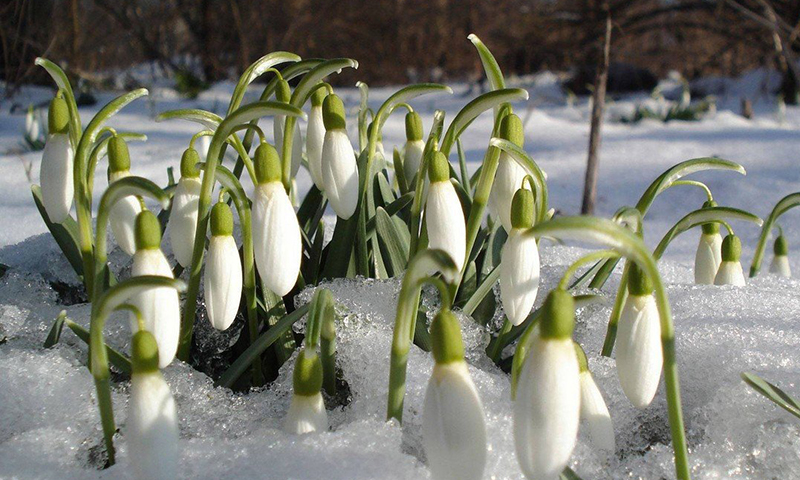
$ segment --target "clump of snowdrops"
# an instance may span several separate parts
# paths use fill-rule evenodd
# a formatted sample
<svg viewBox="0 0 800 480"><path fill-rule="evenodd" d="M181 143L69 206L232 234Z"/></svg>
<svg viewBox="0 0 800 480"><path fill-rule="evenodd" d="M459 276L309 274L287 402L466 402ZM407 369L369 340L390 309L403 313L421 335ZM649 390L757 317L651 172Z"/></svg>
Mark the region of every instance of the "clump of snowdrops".
<svg viewBox="0 0 800 480"><path fill-rule="evenodd" d="M423 444L434 479L483 478L487 448L483 407L466 365L457 310L488 327L498 307L504 312L503 325L495 329L485 354L510 373L514 405L514 435L520 470L530 479L575 475L568 467L581 419L585 420L596 449L612 454L615 448L612 417L593 378L583 348L573 340L576 310L596 300L618 261L625 262L602 354L610 357L615 346L618 375L625 394L637 408L649 408L663 373L677 478L689 479L690 471L675 353L672 315L656 262L675 237L697 226L702 229L695 264L696 283L742 285L741 244L728 221L762 222L749 212L716 205L708 186L682 177L704 169L745 173L742 165L716 158L698 158L679 163L654 180L634 207L622 207L613 218L552 217L545 174L524 148L525 133L512 105L527 99L527 91L508 87L492 53L472 34L492 89L469 102L451 120L438 110L427 127L412 105L418 96L452 94L446 85L418 84L400 88L375 111L368 107L368 85L359 82L361 101L355 118L348 117L342 100L324 79L358 63L352 59L306 60L285 51L268 54L246 69L236 86L224 117L197 108L163 112L157 121L189 120L199 125L180 160L180 179L164 187L130 173L128 142L145 140L144 135L104 126L113 115L147 91L139 89L112 100L83 128L71 86L59 67L44 59L36 60L54 79L59 89L50 106L40 186L33 186L33 196L47 225L82 282L92 306L89 332L61 314L46 344L53 345L65 324L88 344L108 462L113 465L116 426L111 401L111 367L131 376L129 421L123 431L137 479L174 479L178 466L176 405L159 371L172 362L192 359L194 325L202 320L219 330L228 329L240 315L247 323L247 346L215 381L219 386L243 389L265 384L298 347L293 373L293 397L283 428L292 435L329 430L322 392L334 397L342 379L336 367L335 297L325 288L317 288L311 303L296 307L294 297L303 289L337 277L402 278L387 379L387 418L402 422L408 354L412 343L432 354L435 364L424 403ZM659 194L672 187L701 188L708 200L676 223L652 252L643 243L646 213ZM539 241L544 237L602 246L573 263L539 309L532 310L539 291ZM459 139L478 115L492 111L494 125L480 168L470 176ZM115 310L129 311L133 336L130 357L104 344L104 323ZM388 116L405 113L406 144L388 154L380 141ZM109 224L116 245L133 260L130 279L116 279L107 262ZM433 284L441 297L432 322L427 326L420 299L423 284ZM95 170L107 156L109 184L93 210ZM270 78L257 101L244 104L246 89L261 75ZM294 180L300 168L307 168L314 184L307 192L297 192ZM331 240L325 244L323 215L329 205L337 216ZM272 116L275 144L267 142L259 121ZM165 229L172 241L174 263L160 249ZM764 226L767 232L779 214L800 202L793 196ZM292 325L305 319L305 336L293 333ZM243 175L256 187L249 197L245 192ZM347 133L348 124L358 129L355 145ZM758 271L765 233L751 272ZM222 161L230 148L236 160L228 166ZM787 255L786 241L776 245L776 254ZM211 138L206 153L194 143ZM490 293L499 282L499 303ZM594 293L577 294L587 284ZM502 355L514 343L511 358ZM305 133L297 119L307 119Z"/></svg>

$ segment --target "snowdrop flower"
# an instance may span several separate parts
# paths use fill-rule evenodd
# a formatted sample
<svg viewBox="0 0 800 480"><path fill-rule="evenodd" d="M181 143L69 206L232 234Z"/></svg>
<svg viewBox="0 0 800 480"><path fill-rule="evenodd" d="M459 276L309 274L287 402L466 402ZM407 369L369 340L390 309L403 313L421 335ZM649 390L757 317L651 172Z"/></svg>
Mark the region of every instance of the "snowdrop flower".
<svg viewBox="0 0 800 480"><path fill-rule="evenodd" d="M281 182L281 164L276 149L267 143L262 143L255 152L255 168L257 183L253 211L253 240L255 260L264 286L277 295L284 296L294 287L299 274L302 255L302 244L300 227L292 204Z"/></svg>
<svg viewBox="0 0 800 480"><path fill-rule="evenodd" d="M524 231L532 226L534 211L534 202L533 193L529 190L519 189L514 196L511 208L511 217L512 227L502 251L500 267L500 285L501 301L507 317L513 325L520 325L528 315L536 299L538 291L540 271L540 265L538 248L535 237L528 235L524 235Z"/></svg>
<svg viewBox="0 0 800 480"><path fill-rule="evenodd" d="M741 249L741 243L738 237L734 234L730 234L723 239L721 251L722 260L714 281L714 285L722 285L745 286L746 283L740 261Z"/></svg>
<svg viewBox="0 0 800 480"><path fill-rule="evenodd" d="M180 166L181 176L174 193L169 219L169 234L173 252L178 263L184 267L191 266L198 217L199 201L201 186L200 172L195 165L200 162L199 153L191 147L183 152Z"/></svg>
<svg viewBox="0 0 800 480"><path fill-rule="evenodd" d="M152 333L158 345L159 357L159 368L164 368L174 359L178 346L180 326L180 313L178 292L173 288L165 287L150 289L135 296L131 301L141 314L145 330ZM156 216L148 210L143 210L135 219L135 235L136 251L134 255L131 276L155 275L173 278L172 270L166 258L160 249L161 237L160 225ZM136 316L131 315L132 331L137 331L139 326Z"/></svg>
<svg viewBox="0 0 800 480"><path fill-rule="evenodd" d="M356 159L346 131L344 106L340 98L334 94L330 94L323 100L323 120L326 131L322 151L322 170L325 193L338 217L345 220L350 218L354 213L358 203L359 178Z"/></svg>
<svg viewBox="0 0 800 480"><path fill-rule="evenodd" d="M117 201L112 208L109 217L110 224L112 233L117 244L126 254L133 256L136 250L134 229L136 217L142 210L142 202L138 197L130 195ZM109 166L108 173L109 185L123 178L130 176L130 161L127 143L122 137L115 135L108 141L108 154Z"/></svg>
<svg viewBox="0 0 800 480"><path fill-rule="evenodd" d="M403 171L406 181L409 186L413 185L413 181L419 170L425 145L423 138L423 125L420 115L416 112L408 112L405 118L406 141L403 147Z"/></svg>
<svg viewBox="0 0 800 480"><path fill-rule="evenodd" d="M786 278L792 277L788 258L788 245L784 235L779 235L774 242L774 257L769 269L770 272Z"/></svg>
<svg viewBox="0 0 800 480"><path fill-rule="evenodd" d="M291 170L291 178L294 178L299 170L302 154L302 142L300 132L300 126L295 122L292 145ZM273 131L275 143L280 158L281 158L284 138L283 132L284 132L286 117L283 115L275 115L273 123ZM280 78L276 90L276 99L280 102L289 103L291 99L291 91L288 82Z"/></svg>
<svg viewBox="0 0 800 480"><path fill-rule="evenodd" d="M651 403L657 390L663 364L660 321L651 281L638 265L632 263L629 274L628 295L621 313L618 325L616 363L620 383L625 394L635 407L643 410Z"/></svg>
<svg viewBox="0 0 800 480"><path fill-rule="evenodd" d="M217 330L225 330L233 323L239 308L242 290L243 277L241 264L236 243L232 235L233 231L233 217L230 207L224 202L218 202L211 210L211 238L209 242L208 251L204 274L204 283L206 306L210 322Z"/></svg>
<svg viewBox="0 0 800 480"><path fill-rule="evenodd" d="M530 479L556 479L568 462L576 442L580 416L580 387L578 362L571 337L574 326L574 301L571 295L563 289L554 289L548 296L544 304L540 330L535 335L521 372L513 413L514 437L518 462L525 476Z"/></svg>
<svg viewBox="0 0 800 480"><path fill-rule="evenodd" d="M320 191L325 191L323 174L322 173L322 153L324 140L326 131L323 120L322 105L327 92L324 88L317 88L312 95L311 99L312 105L308 119L306 142L306 150L308 159L309 171L313 182Z"/></svg>
<svg viewBox="0 0 800 480"><path fill-rule="evenodd" d="M588 367L588 363L584 350L575 342L575 349L579 364L580 398L580 417L588 427L590 439L595 448L609 454L615 452L615 443L614 430L609 411L601 393L594 380Z"/></svg>
<svg viewBox="0 0 800 480"><path fill-rule="evenodd" d="M283 431L292 434L303 434L329 430L328 419L321 393L323 378L322 364L318 355L315 351L305 348L298 354L293 375L293 395L290 407L284 420Z"/></svg>
<svg viewBox="0 0 800 480"><path fill-rule="evenodd" d="M466 236L464 215L459 198L450 180L449 163L443 153L434 150L428 159L430 184L425 207L426 222L430 249L440 249L448 253L456 265L457 271L461 270L464 264L466 252Z"/></svg>
<svg viewBox="0 0 800 480"><path fill-rule="evenodd" d="M140 330L133 336L132 349L132 372L126 436L128 444L128 451L135 478L139 480L172 480L178 477L178 447L179 433L176 404L159 370L159 354L156 340L152 334L145 330Z"/></svg>
<svg viewBox="0 0 800 480"><path fill-rule="evenodd" d="M435 364L426 390L422 423L423 444L433 478L437 480L465 480L482 478L486 459L486 428L481 400L468 372L459 322L453 313L448 310L441 310L431 323L430 330Z"/></svg>
<svg viewBox="0 0 800 480"><path fill-rule="evenodd" d="M51 100L48 117L48 126L49 134L43 151L40 172L40 179L42 194L42 201L46 212L51 221L55 223L61 223L68 218L74 195L73 168L74 153L68 134L70 117L66 101L62 97L58 96Z"/></svg>
<svg viewBox="0 0 800 480"><path fill-rule="evenodd" d="M40 125L32 105L30 105L27 111L25 119L25 127L24 136L31 141L37 141L40 136Z"/></svg>
<svg viewBox="0 0 800 480"><path fill-rule="evenodd" d="M721 263L721 252L722 238L719 232L719 225L716 223L709 223L701 226L702 232L696 252L694 268L695 284L703 284L710 285L714 283L714 279ZM717 206L716 202L712 201L704 202L704 208Z"/></svg>
<svg viewBox="0 0 800 480"><path fill-rule="evenodd" d="M507 152L501 152L499 157L497 171L488 202L488 206L494 218L499 219L506 232L510 232L512 228L511 215L511 204L516 191L523 186L523 181L527 172ZM499 131L499 136L521 147L523 146L524 138L522 123L518 116L511 113L502 119Z"/></svg>

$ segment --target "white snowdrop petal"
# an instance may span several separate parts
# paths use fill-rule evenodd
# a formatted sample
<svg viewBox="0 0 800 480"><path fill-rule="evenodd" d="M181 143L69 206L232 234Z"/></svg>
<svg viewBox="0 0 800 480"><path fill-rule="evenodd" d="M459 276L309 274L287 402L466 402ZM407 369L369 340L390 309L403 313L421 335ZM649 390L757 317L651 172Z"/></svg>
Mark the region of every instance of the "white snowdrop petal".
<svg viewBox="0 0 800 480"><path fill-rule="evenodd" d="M440 249L448 253L456 265L458 272L462 269L465 260L466 250L466 234L464 217L460 202L453 186L449 181L430 183L425 209L426 221L430 249Z"/></svg>
<svg viewBox="0 0 800 480"><path fill-rule="evenodd" d="M523 473L530 479L556 479L567 464L576 443L580 414L580 399L579 368L571 339L559 340L550 339L544 340L537 336L532 342L531 349L521 372L516 400L513 407L514 419L514 435L517 458Z"/></svg>
<svg viewBox="0 0 800 480"><path fill-rule="evenodd" d="M425 145L424 141L420 140L414 141L407 141L404 147L403 156L403 170L406 180L409 184L413 180L415 175L417 175L421 162Z"/></svg>
<svg viewBox="0 0 800 480"><path fill-rule="evenodd" d="M744 286L746 285L741 263L737 261L722 261L713 284L721 286L723 285Z"/></svg>
<svg viewBox="0 0 800 480"><path fill-rule="evenodd" d="M632 295L627 298L620 316L616 344L616 361L619 380L624 392L633 405L642 410L652 402L658 388L663 364L663 359L660 336L661 332L657 305L652 295L638 296Z"/></svg>
<svg viewBox="0 0 800 480"><path fill-rule="evenodd" d="M319 190L325 191L324 184L324 179L322 171L322 153L325 135L326 130L324 126L321 106L312 106L309 114L306 141L306 150L308 159L309 169L312 180Z"/></svg>
<svg viewBox="0 0 800 480"><path fill-rule="evenodd" d="M68 217L73 200L74 193L73 172L73 151L67 134L54 134L49 136L44 148L40 170L40 179L43 205L51 221L55 223L61 223Z"/></svg>
<svg viewBox="0 0 800 480"><path fill-rule="evenodd" d="M490 211L494 217L499 219L506 232L510 232L512 228L510 213L513 197L517 190L523 187L523 180L526 175L525 171L511 156L504 152L500 154L494 183L493 184L488 203Z"/></svg>
<svg viewBox="0 0 800 480"><path fill-rule="evenodd" d="M208 253L204 274L204 288L207 312L211 324L218 330L226 330L233 322L239 309L243 282L242 269L237 247L233 237L228 235L212 236L209 242Z"/></svg>
<svg viewBox="0 0 800 480"><path fill-rule="evenodd" d="M791 276L791 271L789 263L788 256L784 255L775 255L769 268L769 272L783 277L790 278Z"/></svg>
<svg viewBox="0 0 800 480"><path fill-rule="evenodd" d="M144 323L145 329L153 334L157 342L159 353L159 368L164 368L171 363L175 356L178 346L180 327L180 310L178 294L174 288L166 287L160 287L147 290L133 297L131 303L139 309ZM131 276L154 275L173 278L170 266L160 249L142 249L134 253ZM138 331L138 324L135 316L131 314L132 331Z"/></svg>
<svg viewBox="0 0 800 480"><path fill-rule="evenodd" d="M352 147L345 131L336 129L326 132L322 152L322 166L323 182L325 186L325 193L338 217L346 219L350 218L355 211L358 201L358 184L359 180L356 160Z"/></svg>
<svg viewBox="0 0 800 480"><path fill-rule="evenodd" d="M467 369L466 363L462 361L441 365L436 363L426 391L422 424L423 444L433 478L440 480L466 480L483 478L486 459L486 430L482 404Z"/></svg>
<svg viewBox="0 0 800 480"><path fill-rule="evenodd" d="M179 431L176 404L166 383L159 372L136 374L132 375L129 408L125 434L131 466L138 480L174 480L178 474L178 451Z"/></svg>
<svg viewBox="0 0 800 480"><path fill-rule="evenodd" d="M302 256L302 244L300 228L296 215L289 198L280 182L271 182L257 186L253 215L253 236L255 260L264 285L277 295L282 296L287 294L296 283L300 268Z"/></svg>
<svg viewBox="0 0 800 480"><path fill-rule="evenodd" d="M500 274L499 280L502 305L508 319L514 326L522 323L530 312L537 297L540 273L540 262L537 243L533 236L523 236L520 229L512 229L501 253Z"/></svg>
<svg viewBox="0 0 800 480"><path fill-rule="evenodd" d="M581 397L580 401L581 417L587 424L592 444L598 449L610 453L615 452L615 439L613 425L606 403L590 372L586 371L580 373L580 381Z"/></svg>
<svg viewBox="0 0 800 480"><path fill-rule="evenodd" d="M168 225L169 237L176 260L184 267L190 267L197 224L199 199L201 187L201 178L181 178L177 184L173 199Z"/></svg>
<svg viewBox="0 0 800 480"><path fill-rule="evenodd" d="M110 212L109 219L110 227L117 245L126 253L132 257L135 253L136 249L135 242L134 230L136 216L142 211L141 202L134 196L126 196L115 203ZM111 178L112 182L124 175L119 175L115 178Z"/></svg>
<svg viewBox="0 0 800 480"><path fill-rule="evenodd" d="M321 394L308 396L293 394L291 404L283 423L283 430L288 433L293 434L302 434L327 431L329 427L327 414Z"/></svg>
<svg viewBox="0 0 800 480"><path fill-rule="evenodd" d="M713 234L702 234L699 241L696 254L694 267L695 279L695 284L705 284L712 285L721 262L721 254L722 236L718 233Z"/></svg>

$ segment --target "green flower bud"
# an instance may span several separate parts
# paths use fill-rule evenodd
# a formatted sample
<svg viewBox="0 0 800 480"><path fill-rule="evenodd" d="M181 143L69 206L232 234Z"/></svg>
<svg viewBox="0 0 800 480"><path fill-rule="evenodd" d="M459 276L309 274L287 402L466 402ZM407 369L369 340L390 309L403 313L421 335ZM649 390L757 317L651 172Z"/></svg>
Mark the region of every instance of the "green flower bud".
<svg viewBox="0 0 800 480"><path fill-rule="evenodd" d="M277 181L281 181L282 174L281 165L277 150L270 144L265 142L259 145L255 152L254 159L254 165L257 183L260 185L266 183Z"/></svg>
<svg viewBox="0 0 800 480"><path fill-rule="evenodd" d="M405 119L405 128L407 141L417 141L423 139L423 124L420 115L416 112L407 112Z"/></svg>
<svg viewBox="0 0 800 480"><path fill-rule="evenodd" d="M707 223L702 225L701 227L703 234L711 235L719 233L719 224L715 222ZM712 200L704 202L703 207L704 208L716 207L718 203Z"/></svg>
<svg viewBox="0 0 800 480"><path fill-rule="evenodd" d="M211 210L211 230L212 236L230 236L233 232L233 216L230 207L224 202L217 202Z"/></svg>
<svg viewBox="0 0 800 480"><path fill-rule="evenodd" d="M788 244L784 236L780 234L776 239L774 243L774 256L788 256Z"/></svg>
<svg viewBox="0 0 800 480"><path fill-rule="evenodd" d="M156 249L160 248L161 238L161 228L157 216L148 210L144 210L137 215L135 222L135 242L137 251L145 249Z"/></svg>
<svg viewBox="0 0 800 480"><path fill-rule="evenodd" d="M721 250L722 261L739 262L741 255L741 241L736 235L730 234L723 239Z"/></svg>
<svg viewBox="0 0 800 480"><path fill-rule="evenodd" d="M134 374L142 374L156 372L158 371L159 357L157 342L153 334L145 330L141 330L133 335L131 350L132 354L132 369Z"/></svg>
<svg viewBox="0 0 800 480"><path fill-rule="evenodd" d="M543 306L543 312L540 329L540 336L544 339L557 339L559 340L571 338L573 332L575 319L575 303L572 295L565 290L560 288L556 288L549 293Z"/></svg>
<svg viewBox="0 0 800 480"><path fill-rule="evenodd" d="M346 128L345 117L345 109L342 101L336 94L331 94L326 96L322 104L323 112L323 121L326 131Z"/></svg>
<svg viewBox="0 0 800 480"><path fill-rule="evenodd" d="M428 159L428 172L431 183L446 181L449 181L450 173L449 163L444 154L438 151L430 151Z"/></svg>
<svg viewBox="0 0 800 480"><path fill-rule="evenodd" d="M445 364L464 360L464 347L459 322L456 316L450 310L442 309L434 318L430 327L430 333L432 344L432 348L434 359L437 364Z"/></svg>
<svg viewBox="0 0 800 480"><path fill-rule="evenodd" d="M107 149L109 162L109 169L112 173L128 171L130 168L130 163L129 150L124 138L114 135L109 140Z"/></svg>
<svg viewBox="0 0 800 480"><path fill-rule="evenodd" d="M532 227L534 214L534 196L532 191L525 189L518 189L514 195L511 207L511 219L512 227L515 228L526 229Z"/></svg>
<svg viewBox="0 0 800 480"><path fill-rule="evenodd" d="M181 177L190 178L198 178L200 174L200 170L198 169L197 165L201 160L198 152L194 148L190 147L183 152L180 165Z"/></svg>
<svg viewBox="0 0 800 480"><path fill-rule="evenodd" d="M318 107L322 106L324 100L327 95L327 89L324 87L320 87L315 89L311 96L311 102L313 107Z"/></svg>
<svg viewBox="0 0 800 480"><path fill-rule="evenodd" d="M323 377L323 373L321 361L316 352L310 351L304 348L299 354L296 361L293 376L293 383L294 395L310 396L318 394L322 387Z"/></svg>
<svg viewBox="0 0 800 480"><path fill-rule="evenodd" d="M629 269L628 284L628 291L631 296L643 296L653 294L654 288L652 281L646 273L634 262L632 262Z"/></svg>
<svg viewBox="0 0 800 480"><path fill-rule="evenodd" d="M524 134L522 122L518 116L514 114L507 114L501 121L499 132L500 138L507 140L521 147L524 145Z"/></svg>
<svg viewBox="0 0 800 480"><path fill-rule="evenodd" d="M287 81L283 79L278 79L277 85L275 93L277 101L287 103L291 100L291 90L289 85Z"/></svg>
<svg viewBox="0 0 800 480"><path fill-rule="evenodd" d="M50 104L48 116L48 124L49 134L64 134L68 133L69 123L70 118L68 106L60 91L59 92L56 97L54 97Z"/></svg>

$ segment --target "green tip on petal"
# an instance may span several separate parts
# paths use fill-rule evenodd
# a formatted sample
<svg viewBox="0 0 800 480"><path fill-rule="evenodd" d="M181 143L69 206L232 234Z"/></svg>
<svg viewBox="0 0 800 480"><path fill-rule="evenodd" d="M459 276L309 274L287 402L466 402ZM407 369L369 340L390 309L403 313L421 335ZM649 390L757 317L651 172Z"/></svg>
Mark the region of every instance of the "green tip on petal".
<svg viewBox="0 0 800 480"><path fill-rule="evenodd" d="M774 243L774 256L788 256L788 244L784 236L780 235L781 236L777 237Z"/></svg>
<svg viewBox="0 0 800 480"><path fill-rule="evenodd" d="M288 103L291 98L291 90L289 85L287 81L283 79L279 79L277 84L276 93L276 99L280 102Z"/></svg>
<svg viewBox="0 0 800 480"><path fill-rule="evenodd" d="M711 235L719 233L719 224L715 222L710 223L706 223L701 226L702 231L704 234ZM709 208L718 206L717 202L710 200L703 203L703 208Z"/></svg>
<svg viewBox="0 0 800 480"><path fill-rule="evenodd" d="M428 172L431 183L446 181L449 181L450 173L449 162L443 153L439 151L431 151L429 154L429 165Z"/></svg>
<svg viewBox="0 0 800 480"><path fill-rule="evenodd" d="M48 116L48 128L49 134L64 134L68 133L68 129L70 117L67 103L59 91L58 95L54 97L50 104Z"/></svg>
<svg viewBox="0 0 800 480"><path fill-rule="evenodd" d="M423 124L420 116L417 112L413 111L406 114L405 119L405 128L407 141L418 141L423 139Z"/></svg>
<svg viewBox="0 0 800 480"><path fill-rule="evenodd" d="M180 167L181 175L182 178L198 178L200 174L197 164L201 161L199 154L194 148L190 147L185 150L182 155Z"/></svg>
<svg viewBox="0 0 800 480"><path fill-rule="evenodd" d="M111 172L123 172L130 169L130 159L128 146L124 139L118 135L114 135L109 140L107 149L109 162L109 168Z"/></svg>
<svg viewBox="0 0 800 480"><path fill-rule="evenodd" d="M728 234L723 240L721 250L722 261L739 262L741 255L741 241L735 234Z"/></svg>
<svg viewBox="0 0 800 480"><path fill-rule="evenodd" d="M517 228L524 229L532 227L534 214L534 195L532 191L525 189L518 189L512 200L511 211L511 222L513 228Z"/></svg>
<svg viewBox="0 0 800 480"><path fill-rule="evenodd" d="M311 396L319 393L321 389L323 380L323 373L321 361L316 352L311 352L304 348L298 355L295 365L293 376L293 383L294 395Z"/></svg>
<svg viewBox="0 0 800 480"><path fill-rule="evenodd" d="M579 366L580 373L589 371L588 364L588 360L586 356L585 352L581 346L577 342L573 342Z"/></svg>
<svg viewBox="0 0 800 480"><path fill-rule="evenodd" d="M628 291L631 296L643 296L653 294L654 288L652 281L640 267L633 261L629 269L628 286Z"/></svg>
<svg viewBox="0 0 800 480"><path fill-rule="evenodd" d="M161 228L157 216L148 210L144 210L137 215L135 222L135 242L137 251L145 249L156 249L160 248L161 238Z"/></svg>
<svg viewBox="0 0 800 480"><path fill-rule="evenodd" d="M211 213L211 230L212 236L231 236L233 232L233 216L230 207L224 202L218 202L213 206Z"/></svg>
<svg viewBox="0 0 800 480"><path fill-rule="evenodd" d="M331 94L326 96L322 104L323 112L323 121L326 131L346 128L345 117L345 110L342 100L336 94Z"/></svg>
<svg viewBox="0 0 800 480"><path fill-rule="evenodd" d="M139 374L150 373L158 371L159 359L158 347L155 337L149 332L145 330L141 330L133 335L131 351L132 353L132 369L134 374Z"/></svg>
<svg viewBox="0 0 800 480"><path fill-rule="evenodd" d="M266 183L277 181L281 181L282 172L281 165L277 150L270 143L261 143L255 151L254 160L256 179L259 185Z"/></svg>
<svg viewBox="0 0 800 480"><path fill-rule="evenodd" d="M540 330L540 336L544 339L556 339L561 340L571 338L573 333L575 318L575 303L572 295L565 290L560 288L556 288L549 293L543 306L543 312Z"/></svg>
<svg viewBox="0 0 800 480"><path fill-rule="evenodd" d="M458 319L450 310L441 310L434 318L430 327L430 333L432 344L432 348L434 359L437 364L445 364L464 360L464 349L460 326Z"/></svg>
<svg viewBox="0 0 800 480"><path fill-rule="evenodd" d="M322 106L324 100L327 95L327 89L323 87L317 87L312 94L311 98L311 102L313 107L318 107Z"/></svg>
<svg viewBox="0 0 800 480"><path fill-rule="evenodd" d="M508 114L501 121L499 132L500 138L507 140L521 147L524 145L524 139L523 126L519 117L514 114Z"/></svg>

